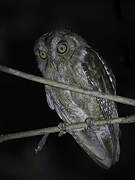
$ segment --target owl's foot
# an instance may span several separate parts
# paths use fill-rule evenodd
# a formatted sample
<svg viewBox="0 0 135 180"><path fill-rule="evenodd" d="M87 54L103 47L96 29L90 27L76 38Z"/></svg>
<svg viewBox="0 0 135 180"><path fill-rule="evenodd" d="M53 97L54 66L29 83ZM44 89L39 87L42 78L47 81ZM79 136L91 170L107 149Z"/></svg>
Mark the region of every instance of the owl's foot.
<svg viewBox="0 0 135 180"><path fill-rule="evenodd" d="M60 131L58 135L59 137L67 133L66 129L67 123L59 123L58 127L60 130Z"/></svg>
<svg viewBox="0 0 135 180"><path fill-rule="evenodd" d="M88 117L85 121L87 125L87 129L91 130L95 130L94 119L90 117Z"/></svg>

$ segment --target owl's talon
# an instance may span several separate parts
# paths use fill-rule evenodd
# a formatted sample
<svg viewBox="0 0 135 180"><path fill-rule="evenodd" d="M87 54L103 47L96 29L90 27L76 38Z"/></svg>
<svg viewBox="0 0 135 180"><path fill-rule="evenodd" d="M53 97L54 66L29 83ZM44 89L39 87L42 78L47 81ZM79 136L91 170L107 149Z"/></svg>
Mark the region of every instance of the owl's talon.
<svg viewBox="0 0 135 180"><path fill-rule="evenodd" d="M58 127L60 130L60 131L58 135L59 137L67 133L66 129L67 123L59 123Z"/></svg>
<svg viewBox="0 0 135 180"><path fill-rule="evenodd" d="M95 127L94 123L94 119L90 117L88 117L85 121L87 125L87 129L93 129L94 131L94 125Z"/></svg>

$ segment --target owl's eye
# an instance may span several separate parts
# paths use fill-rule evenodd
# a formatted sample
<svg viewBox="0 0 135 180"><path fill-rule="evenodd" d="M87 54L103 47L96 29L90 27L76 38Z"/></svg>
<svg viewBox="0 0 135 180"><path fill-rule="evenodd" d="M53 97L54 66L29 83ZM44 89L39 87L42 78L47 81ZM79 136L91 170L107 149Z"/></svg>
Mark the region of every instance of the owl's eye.
<svg viewBox="0 0 135 180"><path fill-rule="evenodd" d="M40 58L45 59L47 58L47 54L43 51L39 51L39 54Z"/></svg>
<svg viewBox="0 0 135 180"><path fill-rule="evenodd" d="M65 53L67 50L67 45L65 44L60 44L57 49L57 52L61 54Z"/></svg>

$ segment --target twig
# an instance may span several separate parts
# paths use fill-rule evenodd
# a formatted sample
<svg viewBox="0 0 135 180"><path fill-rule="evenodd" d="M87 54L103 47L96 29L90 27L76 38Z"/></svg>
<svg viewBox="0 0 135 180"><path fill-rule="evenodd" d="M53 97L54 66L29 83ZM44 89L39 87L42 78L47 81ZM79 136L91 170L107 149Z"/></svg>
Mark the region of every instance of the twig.
<svg viewBox="0 0 135 180"><path fill-rule="evenodd" d="M49 80L43 78L38 76L33 75L17 70L4 66L0 65L0 71L2 71L13 75L27 79L40 83L63 89L73 91L78 93L87 94L85 95L90 95L102 98L107 99L121 103L130 105L135 106L135 100L130 98L127 98L119 96L108 94L103 93L96 91L89 91L82 89L69 85L64 84L62 83Z"/></svg>
<svg viewBox="0 0 135 180"><path fill-rule="evenodd" d="M123 97L119 96L102 93L95 91L89 91L82 89L69 85L64 84L62 83L49 80L33 75L17 70L4 66L0 65L0 71L1 71L27 79L44 84L59 88L72 91L79 93L90 95L102 98L111 100L125 104L135 106L135 100L133 99ZM60 132L60 129L57 127L48 127L50 128L45 128L41 129L28 131L15 133L5 135L1 135L0 138L0 142L3 142L8 140L21 138L34 136L47 134L52 133ZM101 121L94 121L94 125L96 126L101 125L119 123L131 123L135 122L135 115L132 115L132 116L114 119L105 120ZM87 126L86 122L79 122L81 123L76 123L67 125L66 127L66 131L78 129L78 130L81 129L87 128Z"/></svg>
<svg viewBox="0 0 135 180"><path fill-rule="evenodd" d="M30 137L34 136L43 135L47 133L47 134L51 133L55 133L60 132L60 130L57 125L56 127L51 127L40 129L28 131L15 133L5 135L1 135L0 138L0 143L6 141L14 139L17 139L26 137ZM101 121L94 121L94 125L96 126L100 125L111 124L117 123L121 124L126 123L134 123L135 121L135 115L131 115L133 116L119 118L113 119L109 119ZM66 130L67 132L73 130L78 129L76 130L82 129L80 130L88 128L87 127L87 123L85 122L81 122L79 123L75 123L66 125Z"/></svg>

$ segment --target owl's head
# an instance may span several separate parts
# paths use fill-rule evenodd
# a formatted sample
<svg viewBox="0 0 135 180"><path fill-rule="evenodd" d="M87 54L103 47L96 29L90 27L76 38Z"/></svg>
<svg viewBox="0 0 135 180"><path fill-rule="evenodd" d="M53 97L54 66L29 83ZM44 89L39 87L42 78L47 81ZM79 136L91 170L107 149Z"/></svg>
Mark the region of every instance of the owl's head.
<svg viewBox="0 0 135 180"><path fill-rule="evenodd" d="M48 64L52 63L57 65L57 64L69 61L72 59L73 55L77 57L78 56L80 55L80 50L84 48L85 47L89 47L85 41L85 40L75 33L70 32L72 31L65 30L61 31L61 30L59 31L55 31L47 33L41 36L36 42L34 47L34 51L37 58L38 64L41 71L42 72L44 72Z"/></svg>

